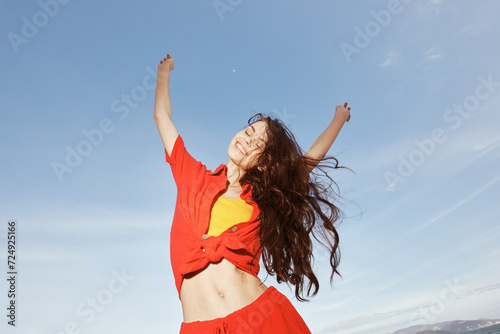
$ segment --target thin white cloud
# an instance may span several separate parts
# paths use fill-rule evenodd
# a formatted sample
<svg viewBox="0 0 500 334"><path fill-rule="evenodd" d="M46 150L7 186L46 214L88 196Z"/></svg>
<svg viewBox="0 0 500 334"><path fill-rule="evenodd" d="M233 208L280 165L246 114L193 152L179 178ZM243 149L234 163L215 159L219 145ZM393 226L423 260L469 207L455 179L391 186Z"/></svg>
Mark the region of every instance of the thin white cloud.
<svg viewBox="0 0 500 334"><path fill-rule="evenodd" d="M427 20L430 19L435 16L440 14L441 10L442 0L429 0L431 1L423 2L419 2L418 5L417 12L422 18Z"/></svg>
<svg viewBox="0 0 500 334"><path fill-rule="evenodd" d="M398 59L400 54L399 51L395 50L392 50L387 53L387 57L385 61L378 65L381 67L386 67L395 63Z"/></svg>
<svg viewBox="0 0 500 334"><path fill-rule="evenodd" d="M470 36L477 37L483 34L487 29L487 28L483 23L479 23L475 22L477 23L472 23L465 26L457 31L457 34L462 35L466 35Z"/></svg>
<svg viewBox="0 0 500 334"><path fill-rule="evenodd" d="M409 233L410 235L415 233L420 230L432 224L451 213L463 205L467 203L486 190L494 184L500 180L500 176L498 176L465 198L459 201L454 205L423 224L418 227Z"/></svg>
<svg viewBox="0 0 500 334"><path fill-rule="evenodd" d="M465 169L478 163L478 160L491 161L499 158L498 149L500 141L500 136L495 125L500 121L500 119L495 111L500 106L500 97L487 99L469 118L463 120L459 128L454 130L450 128L446 130L448 137L447 142L439 145L439 154L435 154L422 166L418 169L423 173L422 178L431 178L439 171L447 171L439 176L439 183L443 183ZM463 158L471 157L467 159Z"/></svg>
<svg viewBox="0 0 500 334"><path fill-rule="evenodd" d="M393 62L391 58L387 58L384 62L379 65L381 67L386 67L392 64L392 62Z"/></svg>
<svg viewBox="0 0 500 334"><path fill-rule="evenodd" d="M432 60L441 58L443 56L439 53L435 52L436 51L436 47L431 47L431 48L424 52L424 59L416 65L419 66Z"/></svg>
<svg viewBox="0 0 500 334"><path fill-rule="evenodd" d="M440 184L453 177L466 168L478 163L479 160L487 161L499 158L497 150L500 146L500 135L495 126L500 120L498 114L494 112L500 104L500 98L491 97L486 101L482 102L478 109L473 112L468 118L463 120L458 129L453 129L447 124L437 124L434 129L443 129L447 137L444 143L436 144L436 150L427 157L424 164L420 166L415 166L416 173L412 174L410 178L420 177L424 184L428 184L430 179ZM406 138L400 143L395 143L392 149L386 152L391 152L393 159L385 166L379 163L378 167L386 169L381 172L382 176L386 171L397 172L398 164L395 158L401 155L407 158L410 151L419 148L415 145L415 140L421 141L430 137L433 130L428 130L426 134L415 134L411 137ZM398 190L389 186L386 190L391 191ZM384 159L391 159L388 154Z"/></svg>
<svg viewBox="0 0 500 334"><path fill-rule="evenodd" d="M433 51L437 48L433 47L431 48L424 53L424 55L427 55L433 52Z"/></svg>
<svg viewBox="0 0 500 334"><path fill-rule="evenodd" d="M24 261L65 261L69 260L81 263L85 260L91 259L90 253L86 255L76 252L72 252L68 251L62 252L57 250L53 250L43 249L43 250L31 248L23 251L23 257L22 255Z"/></svg>
<svg viewBox="0 0 500 334"><path fill-rule="evenodd" d="M438 253L430 259L413 268L410 272L406 272L404 276L400 277L403 282L416 274L423 272L430 272L434 268L441 266L444 263L448 263L457 259L463 259L465 255L469 254L485 245L493 245L500 235L500 227L495 227L468 238L467 243L464 243L460 248L453 248L446 252ZM486 254L481 257L477 257L470 261L460 260L460 266L456 270L461 271L460 267L463 268L463 272L472 268L481 268L479 270L485 271L485 277L489 277L493 271L491 271L492 267L488 265L492 262L492 255L499 252L495 251L490 254ZM482 277L483 275L476 276L478 271L474 270L474 277ZM399 243L408 236L399 239ZM460 276L464 279L466 277Z"/></svg>
<svg viewBox="0 0 500 334"><path fill-rule="evenodd" d="M441 58L443 56L440 54L433 54L431 55L430 55L426 57L420 62L416 65L419 66L432 60Z"/></svg>
<svg viewBox="0 0 500 334"><path fill-rule="evenodd" d="M60 201L55 208L54 203L40 201L37 203L37 207L33 207L32 213L25 213L20 219L24 224L24 232L29 233L44 233L49 231L53 234L62 233L93 234L97 232L104 234L109 233L113 235L127 234L138 229L168 228L171 223L173 215L173 207L163 211L158 210L152 211L142 211L130 209L122 207L118 208L108 207L99 203L74 203L70 201L66 202Z"/></svg>

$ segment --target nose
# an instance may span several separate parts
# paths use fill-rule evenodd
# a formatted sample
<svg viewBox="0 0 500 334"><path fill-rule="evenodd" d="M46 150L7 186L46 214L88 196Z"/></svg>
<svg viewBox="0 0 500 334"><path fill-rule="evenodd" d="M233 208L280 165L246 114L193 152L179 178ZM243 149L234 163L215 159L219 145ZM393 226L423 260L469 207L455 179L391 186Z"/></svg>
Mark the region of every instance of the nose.
<svg viewBox="0 0 500 334"><path fill-rule="evenodd" d="M246 136L244 140L245 140L245 142L247 145L247 147L251 147L252 141L252 140L250 136Z"/></svg>

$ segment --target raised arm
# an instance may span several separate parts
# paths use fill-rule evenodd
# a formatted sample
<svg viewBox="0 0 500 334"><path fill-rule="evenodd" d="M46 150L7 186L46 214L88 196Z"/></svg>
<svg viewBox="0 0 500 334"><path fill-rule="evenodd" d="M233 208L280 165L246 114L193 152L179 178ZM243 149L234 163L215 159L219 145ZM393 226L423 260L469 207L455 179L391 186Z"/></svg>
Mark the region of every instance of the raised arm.
<svg viewBox="0 0 500 334"><path fill-rule="evenodd" d="M342 106L340 105L336 106L335 114L333 119L326 129L318 138L313 144L308 152L303 156L315 159L319 161L321 159L326 155L339 133L345 122L348 122L350 119L350 108L347 107L348 103L347 102ZM310 166L310 172L312 170L317 163L313 166Z"/></svg>
<svg viewBox="0 0 500 334"><path fill-rule="evenodd" d="M163 59L158 66L157 73L156 91L155 96L154 117L160 135L165 148L169 156L171 154L173 147L178 136L178 132L172 121L172 114L169 90L169 72L174 69L174 58L167 53L167 58Z"/></svg>

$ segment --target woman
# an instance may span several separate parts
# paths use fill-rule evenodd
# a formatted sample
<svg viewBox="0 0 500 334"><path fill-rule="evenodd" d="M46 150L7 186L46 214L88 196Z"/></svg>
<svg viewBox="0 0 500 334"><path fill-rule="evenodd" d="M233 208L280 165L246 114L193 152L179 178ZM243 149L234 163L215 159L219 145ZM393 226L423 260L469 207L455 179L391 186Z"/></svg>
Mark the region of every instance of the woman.
<svg viewBox="0 0 500 334"><path fill-rule="evenodd" d="M310 235L315 227L323 236L328 245L321 244L329 249L332 269L331 281L336 272L339 260L338 247L339 238L333 223L339 219L341 212L327 197L327 189L310 177L313 169L328 158L336 161L334 168L342 168L334 157L324 158L344 123L350 119L350 107L337 106L333 121L305 155L291 133L281 122L259 113L250 119L246 128L237 133L231 141L228 149L229 161L212 172L189 154L180 135L173 124L169 92L169 72L174 69L174 59L169 54L158 66L154 116L177 187L177 197L170 241L170 258L184 317L179 333L310 333L307 325L287 298L276 289L261 282L258 276L261 254L267 272L276 276L277 281L295 284L295 295L300 302L306 300L301 295L306 277L309 281L307 296L314 285L313 297L320 286L311 266L312 246Z"/></svg>

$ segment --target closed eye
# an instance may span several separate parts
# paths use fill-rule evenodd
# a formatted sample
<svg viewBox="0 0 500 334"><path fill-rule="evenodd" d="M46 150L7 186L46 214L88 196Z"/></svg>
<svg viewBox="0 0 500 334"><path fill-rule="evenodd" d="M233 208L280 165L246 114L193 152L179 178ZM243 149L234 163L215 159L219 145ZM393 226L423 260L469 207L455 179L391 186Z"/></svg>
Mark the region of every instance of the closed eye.
<svg viewBox="0 0 500 334"><path fill-rule="evenodd" d="M257 147L261 149L264 147L263 142L265 145L265 141L261 138L260 139L260 144L257 144ZM248 136L250 136L249 132L246 130L245 129L245 134ZM254 130L253 126L251 126L252 129L255 134L255 128Z"/></svg>

